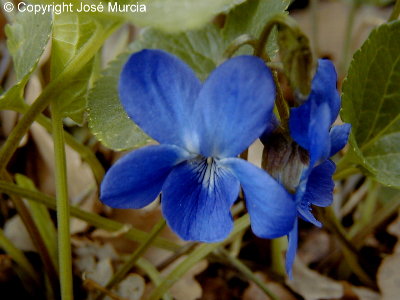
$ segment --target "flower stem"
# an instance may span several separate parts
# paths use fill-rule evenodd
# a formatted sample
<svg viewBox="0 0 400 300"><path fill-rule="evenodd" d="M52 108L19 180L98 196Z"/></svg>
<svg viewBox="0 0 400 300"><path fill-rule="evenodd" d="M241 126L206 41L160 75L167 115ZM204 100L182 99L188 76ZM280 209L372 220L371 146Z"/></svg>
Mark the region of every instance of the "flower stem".
<svg viewBox="0 0 400 300"><path fill-rule="evenodd" d="M360 171L357 167L353 167L349 166L349 167L338 172L335 172L334 176L333 177L334 180L340 180L346 178L351 175L353 175L359 173L360 173Z"/></svg>
<svg viewBox="0 0 400 300"><path fill-rule="evenodd" d="M345 230L336 217L332 207L327 207L323 209L317 208L320 213L322 212L324 225L337 237L342 247L343 254L346 261L349 266L354 273L360 280L362 282L368 286L376 289L376 284L364 270L361 266L358 261L358 253L356 248L350 240Z"/></svg>
<svg viewBox="0 0 400 300"><path fill-rule="evenodd" d="M58 252L60 276L61 296L63 300L73 300L72 272L71 246L70 239L70 225L69 218L70 218L67 180L66 159L64 140L63 120L61 112L59 110L56 102L51 103L52 120L55 160L55 176L57 208L58 241Z"/></svg>
<svg viewBox="0 0 400 300"><path fill-rule="evenodd" d="M340 159L336 164L336 169L335 173L333 177L334 180L339 180L360 172L358 168L355 166L354 159L353 159L355 154L352 151L354 150L348 150Z"/></svg>
<svg viewBox="0 0 400 300"><path fill-rule="evenodd" d="M162 281L162 279L157 269L147 260L142 257L137 260L136 265L139 268L145 272L153 283L155 285L153 286L158 286ZM163 300L173 300L171 296L167 293L166 292L163 296Z"/></svg>
<svg viewBox="0 0 400 300"><path fill-rule="evenodd" d="M394 21L395 20L399 17L400 13L400 0L396 0L396 2L393 9L391 14L388 20L388 22Z"/></svg>
<svg viewBox="0 0 400 300"><path fill-rule="evenodd" d="M368 223L365 224L365 226L359 228L359 229L354 235L351 239L352 244L358 249L361 248L363 242L367 236L374 232L375 229L383 225L388 219L396 214L400 206L400 196L395 196L397 197L393 199L388 203L374 213L374 217L370 219Z"/></svg>
<svg viewBox="0 0 400 300"><path fill-rule="evenodd" d="M221 247L215 251L218 252L223 255L223 258L227 260L233 266L238 270L246 277L250 280L254 282L269 298L273 300L279 300L279 298L271 291L270 290L263 281L252 272L245 264L225 250L224 248Z"/></svg>
<svg viewBox="0 0 400 300"><path fill-rule="evenodd" d="M269 37L273 29L276 25L280 25L285 26L296 32L298 29L296 22L291 18L285 15L279 14L269 20L264 27L264 28L259 37L257 46L255 47L254 54L256 56L258 56L266 61L266 63L270 63L272 61L268 55L264 50ZM283 92L279 83L278 75L276 71L272 71L274 80L277 90L277 95L276 106L282 123L282 127L286 128L289 117L289 109L284 97Z"/></svg>
<svg viewBox="0 0 400 300"><path fill-rule="evenodd" d="M98 291L106 295L113 300L128 300L128 299L120 297L120 296L108 290L92 279L86 278L83 283L83 286L87 289L93 291Z"/></svg>
<svg viewBox="0 0 400 300"><path fill-rule="evenodd" d="M73 206L70 206L70 212L72 216L84 221L93 226L106 230L116 232L120 232L120 235L136 242L143 242L147 239L148 233L132 228L125 224L85 211ZM26 189L5 181L0 180L0 192L2 192L11 195L16 195L22 197L41 203L54 210L56 209L56 200L52 197L40 192ZM180 246L166 239L160 238L156 238L152 245L169 251L179 251Z"/></svg>
<svg viewBox="0 0 400 300"><path fill-rule="evenodd" d="M368 177L366 181L368 187L368 191L367 195L360 208L361 212L360 216L354 223L350 230L348 235L350 239L362 228L369 224L374 217L376 210L377 203L379 191L379 184Z"/></svg>
<svg viewBox="0 0 400 300"><path fill-rule="evenodd" d="M157 300L161 298L170 287L198 262L204 258L216 249L221 246L228 242L233 237L238 233L247 228L250 223L248 214L236 220L234 228L231 234L228 239L220 243L202 244L199 246L184 260L173 270L168 274L160 284L160 285L156 287L148 298L148 300Z"/></svg>
<svg viewBox="0 0 400 300"><path fill-rule="evenodd" d="M110 280L105 287L107 290L111 290L115 285L122 281L128 272L133 268L137 261L140 257L148 248L152 243L153 241L162 230L165 227L166 223L164 219L161 219L153 228L149 234L147 239L135 250L125 263L113 276ZM102 293L95 299L99 300L103 298Z"/></svg>
<svg viewBox="0 0 400 300"><path fill-rule="evenodd" d="M10 197L15 206L16 209L27 230L29 235L37 250L42 261L44 269L47 274L50 281L53 292L57 294L59 289L57 280L58 276L56 269L52 262L51 257L40 233L33 219L22 199L18 195L12 194ZM13 185L11 177L7 172L3 172L1 177L6 179L6 181L2 181L4 186L9 186Z"/></svg>
<svg viewBox="0 0 400 300"><path fill-rule="evenodd" d="M32 266L22 251L14 246L10 240L6 237L2 229L0 227L0 246L21 268L39 287L39 279L38 275L34 270Z"/></svg>
<svg viewBox="0 0 400 300"><path fill-rule="evenodd" d="M286 275L284 258L283 253L284 251L287 247L287 237L279 237L281 238L272 239L271 242L271 251L272 269L275 273L283 277Z"/></svg>
<svg viewBox="0 0 400 300"><path fill-rule="evenodd" d="M254 50L257 46L257 40L253 37L251 35L245 34L236 38L228 47L225 51L223 55L223 57L227 58L228 59L232 57L236 51L237 51L243 46L248 45L254 48Z"/></svg>

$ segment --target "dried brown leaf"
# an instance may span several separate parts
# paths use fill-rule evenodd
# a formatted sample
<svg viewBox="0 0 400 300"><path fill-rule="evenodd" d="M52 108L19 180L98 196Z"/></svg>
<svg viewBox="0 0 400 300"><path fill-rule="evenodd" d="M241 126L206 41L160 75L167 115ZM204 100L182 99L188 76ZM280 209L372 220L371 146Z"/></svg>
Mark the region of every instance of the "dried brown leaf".
<svg viewBox="0 0 400 300"><path fill-rule="evenodd" d="M309 300L332 299L377 300L379 299L379 295L375 292L366 288L353 286L347 282L339 282L324 276L308 268L301 260L297 259L295 262L293 269L293 280L287 279L286 284L290 287L297 293L304 297L304 299ZM393 300L398 298L387 298L384 300Z"/></svg>
<svg viewBox="0 0 400 300"><path fill-rule="evenodd" d="M378 280L378 285L381 292L382 296L381 300L394 300L399 298L400 292L400 278L399 274L400 266L400 253L396 253L389 256L384 259L380 266L378 270L377 276Z"/></svg>
<svg viewBox="0 0 400 300"><path fill-rule="evenodd" d="M297 300L285 287L278 283L269 280L265 274L256 271L255 275L261 279L266 285L270 291L274 294L281 300ZM251 281L249 286L244 292L243 296L243 300L270 300L271 298L266 295L255 283Z"/></svg>

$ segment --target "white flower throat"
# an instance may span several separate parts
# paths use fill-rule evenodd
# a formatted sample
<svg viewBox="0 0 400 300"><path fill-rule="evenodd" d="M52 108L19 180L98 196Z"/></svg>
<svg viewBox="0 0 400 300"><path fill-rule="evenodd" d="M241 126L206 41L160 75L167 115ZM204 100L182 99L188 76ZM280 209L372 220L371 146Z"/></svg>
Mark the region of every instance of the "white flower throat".
<svg viewBox="0 0 400 300"><path fill-rule="evenodd" d="M216 176L218 176L217 172L218 168L219 168L215 159L216 158L210 157L198 157L195 161L196 165L195 170L197 173L198 178L198 182L202 184L205 188L209 189L209 191L213 190L215 184Z"/></svg>

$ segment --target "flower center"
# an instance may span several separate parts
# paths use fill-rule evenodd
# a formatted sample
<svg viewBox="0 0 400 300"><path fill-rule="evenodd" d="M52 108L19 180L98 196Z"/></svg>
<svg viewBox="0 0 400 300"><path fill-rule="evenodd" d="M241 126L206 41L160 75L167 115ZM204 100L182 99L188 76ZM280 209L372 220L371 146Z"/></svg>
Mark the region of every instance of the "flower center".
<svg viewBox="0 0 400 300"><path fill-rule="evenodd" d="M213 188L214 188L216 176L217 176L217 172L218 166L215 158L211 157L197 157L194 162L198 165L194 168L197 173L198 182L202 184L203 186L208 188L210 192Z"/></svg>

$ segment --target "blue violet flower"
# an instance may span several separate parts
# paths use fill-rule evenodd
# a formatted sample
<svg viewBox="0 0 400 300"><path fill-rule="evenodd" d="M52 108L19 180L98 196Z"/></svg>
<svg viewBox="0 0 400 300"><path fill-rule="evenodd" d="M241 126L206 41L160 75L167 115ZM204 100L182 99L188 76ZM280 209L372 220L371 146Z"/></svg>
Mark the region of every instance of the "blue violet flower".
<svg viewBox="0 0 400 300"><path fill-rule="evenodd" d="M341 102L339 94L337 90L337 75L332 61L322 59L318 61L318 67L312 82L311 92L307 100L303 104L296 108L292 108L289 121L290 135L295 142L308 152L308 164L305 164L300 176L300 181L295 192L295 201L297 208L298 215L303 219L319 227L323 226L316 219L311 212L311 205L323 207L331 205L333 198L334 183L332 177L336 168L335 163L328 158L334 155L346 145L351 127L350 123L331 127L337 118L340 110ZM290 275L296 252L298 240L298 221L296 220L293 228L288 235L289 243L288 250L286 256L286 268L289 275Z"/></svg>
<svg viewBox="0 0 400 300"><path fill-rule="evenodd" d="M262 167L287 189L293 196L293 201L296 205L297 214L301 218L321 228L321 223L314 217L311 211L311 205L323 207L331 205L333 198L334 183L332 179L336 166L329 158L343 148L347 142L351 126L347 124L331 127L338 115L340 108L340 97L336 88L337 76L333 64L328 60L319 60L317 70L312 82L311 91L306 101L297 108L292 108L289 120L290 135L281 129L277 120L273 118L269 121L266 131L261 135L260 140L264 143L263 160ZM292 268L296 253L298 241L298 221L296 217L294 225L288 233L289 244L286 256L286 270L291 278Z"/></svg>
<svg viewBox="0 0 400 300"><path fill-rule="evenodd" d="M168 224L182 239L209 242L220 241L227 237L233 226L233 221L230 209L237 198L241 185L244 192L253 232L260 237L273 238L285 235L293 228L296 217L296 207L291 194L265 171L237 157L243 151L265 130L272 117L275 94L275 85L270 71L261 59L253 56L239 56L226 61L213 71L205 82L201 83L190 68L176 57L159 50L144 50L131 56L122 71L119 84L119 92L122 105L131 119L160 144L143 147L126 155L109 169L101 185L101 201L114 208L141 208L152 202L162 192L161 207Z"/></svg>

